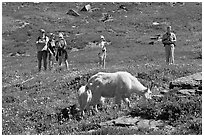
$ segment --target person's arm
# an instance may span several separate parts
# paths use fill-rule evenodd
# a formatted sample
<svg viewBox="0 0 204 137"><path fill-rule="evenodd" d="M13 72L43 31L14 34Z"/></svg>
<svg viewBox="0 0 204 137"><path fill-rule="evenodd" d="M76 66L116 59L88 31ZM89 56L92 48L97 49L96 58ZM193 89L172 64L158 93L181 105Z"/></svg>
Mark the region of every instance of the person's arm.
<svg viewBox="0 0 204 137"><path fill-rule="evenodd" d="M37 45L39 43L40 37L38 37L36 41Z"/></svg>
<svg viewBox="0 0 204 137"><path fill-rule="evenodd" d="M176 36L173 32L172 35L172 42L175 43L177 39L176 40Z"/></svg>
<svg viewBox="0 0 204 137"><path fill-rule="evenodd" d="M169 43L168 42L168 40L166 34L164 34L161 39L162 39L162 43L165 44Z"/></svg>
<svg viewBox="0 0 204 137"><path fill-rule="evenodd" d="M64 48L65 50L69 47L67 47L67 43L65 39L64 40Z"/></svg>

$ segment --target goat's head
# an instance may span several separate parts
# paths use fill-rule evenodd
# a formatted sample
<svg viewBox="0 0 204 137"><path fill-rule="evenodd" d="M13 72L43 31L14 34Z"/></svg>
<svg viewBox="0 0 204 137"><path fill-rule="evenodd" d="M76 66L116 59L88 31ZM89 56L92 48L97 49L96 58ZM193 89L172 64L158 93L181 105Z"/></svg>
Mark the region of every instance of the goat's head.
<svg viewBox="0 0 204 137"><path fill-rule="evenodd" d="M147 88L144 95L146 99L152 99L152 91L151 90L153 86L153 82L151 82L151 83Z"/></svg>

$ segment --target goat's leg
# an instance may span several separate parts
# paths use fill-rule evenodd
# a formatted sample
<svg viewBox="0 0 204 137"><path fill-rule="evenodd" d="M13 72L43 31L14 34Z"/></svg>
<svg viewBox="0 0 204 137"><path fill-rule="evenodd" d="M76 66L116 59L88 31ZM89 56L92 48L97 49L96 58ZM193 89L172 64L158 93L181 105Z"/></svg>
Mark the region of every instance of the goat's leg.
<svg viewBox="0 0 204 137"><path fill-rule="evenodd" d="M116 95L115 102L117 104L119 112L121 109L121 97L117 97Z"/></svg>
<svg viewBox="0 0 204 137"><path fill-rule="evenodd" d="M127 105L129 109L131 109L130 105L130 101L129 98L123 98L123 100Z"/></svg>

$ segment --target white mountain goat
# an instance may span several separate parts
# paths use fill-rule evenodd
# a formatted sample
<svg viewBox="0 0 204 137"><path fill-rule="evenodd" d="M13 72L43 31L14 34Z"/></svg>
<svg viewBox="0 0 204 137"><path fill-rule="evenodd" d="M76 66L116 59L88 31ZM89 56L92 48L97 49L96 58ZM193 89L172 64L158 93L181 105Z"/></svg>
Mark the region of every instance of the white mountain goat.
<svg viewBox="0 0 204 137"><path fill-rule="evenodd" d="M152 93L149 88L145 87L138 81L136 77L132 76L130 73L126 72L119 72L111 73L99 72L91 77L86 85L86 91L89 91L89 89L92 93L92 105L94 105L94 103L99 102L101 97L108 98L115 98L115 102L118 106L120 110L121 108L121 100L123 100L128 106L130 109L130 101L129 99L132 93L136 93L137 95L142 96L147 99L151 99L151 93Z"/></svg>
<svg viewBox="0 0 204 137"><path fill-rule="evenodd" d="M80 109L81 115L85 116L84 115L84 110L86 109L88 111L90 110L90 106L94 106L95 107L95 111L98 112L98 110L97 105L101 103L103 104L105 100L105 98L101 97L99 101L100 102L93 102L92 96L93 98L91 90L86 90L86 87L85 86L81 86L78 91L78 101Z"/></svg>

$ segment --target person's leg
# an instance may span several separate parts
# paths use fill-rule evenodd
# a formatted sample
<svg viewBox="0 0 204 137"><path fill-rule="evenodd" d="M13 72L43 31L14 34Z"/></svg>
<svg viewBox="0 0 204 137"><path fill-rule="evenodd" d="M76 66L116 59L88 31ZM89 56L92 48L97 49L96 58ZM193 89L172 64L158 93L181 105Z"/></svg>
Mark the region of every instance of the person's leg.
<svg viewBox="0 0 204 137"><path fill-rule="evenodd" d="M174 64L174 50L175 48L173 44L171 45L170 54L170 63Z"/></svg>
<svg viewBox="0 0 204 137"><path fill-rule="evenodd" d="M105 70L106 60L106 53L104 53L103 58L103 67Z"/></svg>
<svg viewBox="0 0 204 137"><path fill-rule="evenodd" d="M51 65L52 61L52 57L51 53L48 53L48 66L50 71L52 66Z"/></svg>
<svg viewBox="0 0 204 137"><path fill-rule="evenodd" d="M47 70L47 51L43 51L43 56L42 54L43 58L44 68L44 70Z"/></svg>
<svg viewBox="0 0 204 137"><path fill-rule="evenodd" d="M38 65L38 70L40 73L41 69L42 57L42 51L38 51L37 53Z"/></svg>
<svg viewBox="0 0 204 137"><path fill-rule="evenodd" d="M65 66L67 70L69 69L68 58L68 54L65 50L64 56L64 60Z"/></svg>
<svg viewBox="0 0 204 137"><path fill-rule="evenodd" d="M63 54L61 49L59 49L58 59L59 61L59 66L61 66L63 57Z"/></svg>
<svg viewBox="0 0 204 137"><path fill-rule="evenodd" d="M69 66L68 61L66 58L64 61L66 69L69 70Z"/></svg>
<svg viewBox="0 0 204 137"><path fill-rule="evenodd" d="M166 64L167 64L171 63L169 62L170 50L170 45L165 45L165 49L166 59Z"/></svg>
<svg viewBox="0 0 204 137"><path fill-rule="evenodd" d="M103 57L102 63L102 67L105 68L105 57Z"/></svg>
<svg viewBox="0 0 204 137"><path fill-rule="evenodd" d="M99 51L98 56L99 62L99 66L101 66L101 59L102 61L101 57L101 53Z"/></svg>

